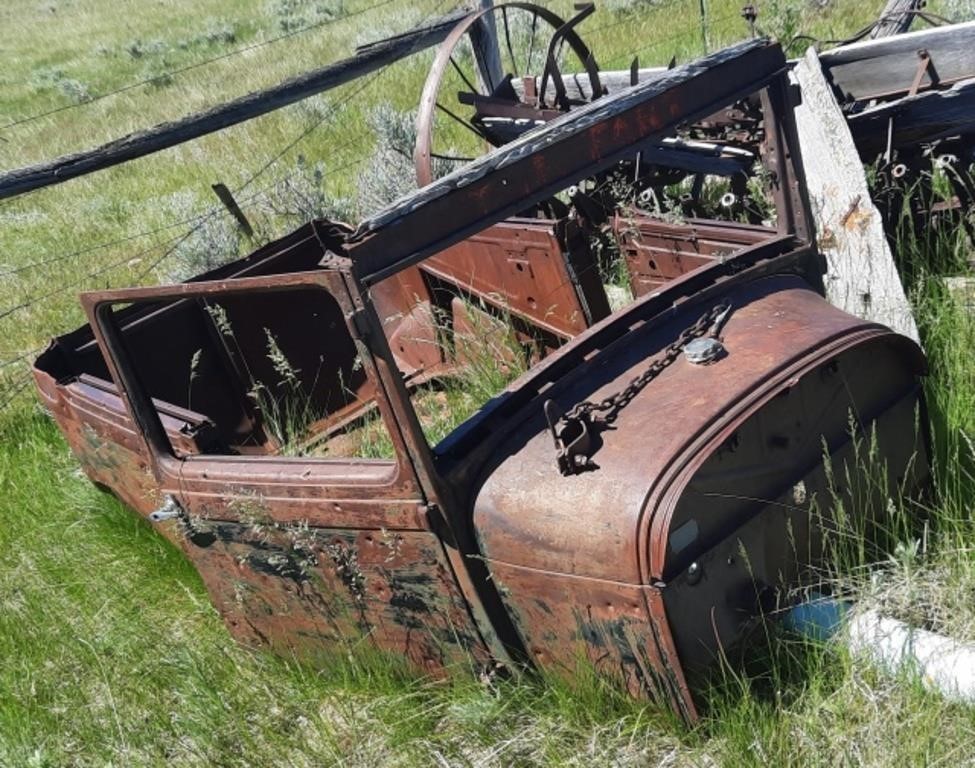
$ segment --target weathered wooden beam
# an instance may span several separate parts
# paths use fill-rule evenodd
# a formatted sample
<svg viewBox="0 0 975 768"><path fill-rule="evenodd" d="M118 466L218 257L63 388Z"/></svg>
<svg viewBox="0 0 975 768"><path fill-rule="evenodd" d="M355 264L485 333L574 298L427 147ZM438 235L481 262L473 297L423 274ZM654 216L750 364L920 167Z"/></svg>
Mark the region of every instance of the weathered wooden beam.
<svg viewBox="0 0 975 768"><path fill-rule="evenodd" d="M554 193L659 141L675 131L677 124L698 119L762 87L784 70L786 63L780 47L763 40L750 40L671 70L657 78L587 104L499 148L391 205L360 225L349 246L357 279L371 285Z"/></svg>
<svg viewBox="0 0 975 768"><path fill-rule="evenodd" d="M871 99L896 97L910 92L922 61L919 52L926 51L939 83L945 85L975 77L975 21L908 33L839 47L820 55L820 61L827 76L842 101L866 101ZM924 90L931 87L931 77L925 74L920 83L920 89Z"/></svg>
<svg viewBox="0 0 975 768"><path fill-rule="evenodd" d="M915 340L919 339L917 328L888 244L879 212L872 202L862 164L846 121L823 74L819 59L811 47L791 72L791 76L801 89L802 102L794 108L807 188L816 226L818 246L827 261L827 272L824 280L827 299L833 304L856 316L882 323Z"/></svg>
<svg viewBox="0 0 975 768"><path fill-rule="evenodd" d="M874 27L869 36L870 39L878 39L907 32L915 17L915 12L921 9L925 4L925 0L888 0L878 19L878 23Z"/></svg>
<svg viewBox="0 0 975 768"><path fill-rule="evenodd" d="M469 13L461 9L408 33L363 47L356 55L290 79L270 88L249 94L211 109L127 135L92 149L64 156L48 162L5 172L0 177L0 199L59 183L163 150L274 111L308 97L340 86L442 41L454 26Z"/></svg>
<svg viewBox="0 0 975 768"><path fill-rule="evenodd" d="M931 91L889 102L849 117L849 123L853 138L864 160L870 162L890 144L893 149L956 135L975 133L975 79L957 83L945 91Z"/></svg>
<svg viewBox="0 0 975 768"><path fill-rule="evenodd" d="M693 173L726 176L749 173L757 158L749 151L703 141L685 141L680 139L666 138L659 144L649 146L641 152L641 162L650 165L657 165Z"/></svg>
<svg viewBox="0 0 975 768"><path fill-rule="evenodd" d="M940 83L947 84L975 76L975 22L899 34L895 37L875 39L839 47L819 55L825 71L844 99L858 101L907 93L915 79L920 61L917 52L924 49L930 54ZM586 73L565 73L563 77L568 96L573 99L588 100L592 97ZM611 94L630 85L630 70L600 71L599 78ZM639 69L639 81L644 81L667 71L667 67L644 67ZM920 91L930 88L931 78L925 75L920 84ZM520 97L524 94L521 81L516 79L513 84ZM536 77L536 87L541 78ZM918 0L909 0L916 5ZM798 61L790 60L793 65Z"/></svg>

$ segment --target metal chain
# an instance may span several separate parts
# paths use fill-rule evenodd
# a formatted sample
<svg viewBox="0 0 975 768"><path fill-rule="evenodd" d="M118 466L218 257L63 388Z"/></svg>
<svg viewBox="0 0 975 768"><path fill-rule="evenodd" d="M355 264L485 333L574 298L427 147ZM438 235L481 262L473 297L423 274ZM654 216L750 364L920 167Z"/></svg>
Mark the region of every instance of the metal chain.
<svg viewBox="0 0 975 768"><path fill-rule="evenodd" d="M567 420L591 417L595 414L603 414L600 419L607 424L614 421L619 411L623 408L646 386L676 360L689 342L709 333L716 338L732 306L727 300L719 304L703 315L693 324L682 331L675 340L665 347L661 354L656 357L642 373L635 377L620 391L597 402L587 401L580 402L567 411L562 419Z"/></svg>

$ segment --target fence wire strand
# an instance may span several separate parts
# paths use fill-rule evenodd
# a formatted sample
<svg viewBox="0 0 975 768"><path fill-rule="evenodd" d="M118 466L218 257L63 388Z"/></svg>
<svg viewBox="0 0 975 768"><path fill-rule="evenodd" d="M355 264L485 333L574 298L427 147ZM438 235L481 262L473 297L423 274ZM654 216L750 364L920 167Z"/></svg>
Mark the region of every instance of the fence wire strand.
<svg viewBox="0 0 975 768"><path fill-rule="evenodd" d="M170 246L135 278L136 283L153 271L163 262L177 252L178 247L216 216L230 216L229 212L220 205L214 205L207 211L185 220L55 257L46 258L0 274L4 276L25 270L30 267L74 257L165 231L189 222L196 222L188 230L122 259L112 262L39 296L30 297L28 300L0 312L0 320L75 288L124 264L148 255L165 246ZM364 79L361 84L337 100L325 114L302 131L248 176L235 192L239 194L247 189L292 150L353 100L357 98L380 77L388 72L394 62L386 65ZM286 182L286 177L266 186L237 203L243 207L255 204L277 185ZM0 363L0 369L27 361L44 348L38 347ZM27 378L0 405L0 412L6 410L30 382L29 372L25 372ZM326 173L327 177L361 164L367 157L363 155ZM421 24L439 14L450 0L441 0ZM354 145L361 147L365 141L348 142L346 147Z"/></svg>
<svg viewBox="0 0 975 768"><path fill-rule="evenodd" d="M398 0L382 0L362 9L301 27L272 38L247 45L214 57L203 60L134 82L113 90L93 96L79 103L64 105L18 119L0 126L0 132L69 110L85 107L113 96L157 82L164 81L193 70L289 39L301 34L328 26L369 12L391 4Z"/></svg>

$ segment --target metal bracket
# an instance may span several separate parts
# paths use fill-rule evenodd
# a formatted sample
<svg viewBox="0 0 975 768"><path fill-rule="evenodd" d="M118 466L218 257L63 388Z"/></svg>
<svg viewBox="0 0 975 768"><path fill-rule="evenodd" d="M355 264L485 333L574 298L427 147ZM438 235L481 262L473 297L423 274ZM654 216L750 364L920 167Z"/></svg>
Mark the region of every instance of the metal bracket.
<svg viewBox="0 0 975 768"><path fill-rule="evenodd" d="M442 509L436 503L431 502L419 505L419 513L425 518L430 530L434 533L448 546L452 548L456 548L456 540L452 530L447 522Z"/></svg>
<svg viewBox="0 0 975 768"><path fill-rule="evenodd" d="M348 320L351 326L351 329L356 336L363 341L367 341L371 336L371 327L368 321L365 310L361 308L357 308L348 314Z"/></svg>
<svg viewBox="0 0 975 768"><path fill-rule="evenodd" d="M555 443L557 463L560 473L564 476L574 475L593 467L589 453L592 446L591 424L587 415L567 417L553 400L546 400L542 407Z"/></svg>
<svg viewBox="0 0 975 768"><path fill-rule="evenodd" d="M916 72L912 83L908 92L908 96L915 96L919 89L926 73L929 77L931 86L938 84L938 77L929 51L925 49L921 49L916 52L919 59Z"/></svg>

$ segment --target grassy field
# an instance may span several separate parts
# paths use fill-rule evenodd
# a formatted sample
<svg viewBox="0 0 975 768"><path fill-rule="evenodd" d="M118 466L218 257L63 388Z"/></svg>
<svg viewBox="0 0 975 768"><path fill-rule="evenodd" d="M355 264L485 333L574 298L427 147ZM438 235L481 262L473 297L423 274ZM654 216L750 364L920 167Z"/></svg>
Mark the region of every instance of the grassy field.
<svg viewBox="0 0 975 768"><path fill-rule="evenodd" d="M28 368L22 360L0 367L0 393L13 400L0 414L0 759L0 766L164 765L944 765L975 764L975 713L925 692L915 679L888 679L837 649L778 637L774 651L719 670L702 695L704 720L690 732L662 712L623 698L584 677L573 686L546 680L478 681L461 674L450 682L419 680L387 663L345 659L322 671L242 649L230 640L195 573L178 551L83 477L56 429L23 390ZM251 248L223 218L208 187L219 180L238 191L261 239L283 234L311 210L330 208L354 217L383 201L375 182L395 181L397 154L362 126L389 127L387 116L414 108L432 54L425 53L351 86L166 152L0 204L0 362L13 361L82 321L75 293L81 289L165 280L200 268L213 246L229 252ZM0 8L0 167L13 168L94 144L155 121L170 119L350 54L355 44L405 30L452 6L439 0L392 1L372 9L370 0L201 0L189 3L125 0L7 0ZM924 542L890 553L882 591L855 567L839 574L863 599L975 641L975 519L972 508L975 420L975 322L944 291L940 276L970 273L971 246L961 231L899 236L899 250L931 363L928 392L938 450L938 501L928 510ZM704 46L698 0L611 0L582 28L603 67L626 67L636 53L644 66L697 56ZM800 32L824 39L844 37L873 19L880 7L849 1L778 0L760 7L759 27L789 39ZM738 0L708 1L707 44L713 47L745 36ZM317 23L318 28L168 77L162 74ZM87 100L146 77L159 79L108 98ZM932 3L935 12L966 13L966 9ZM40 120L19 120L65 106ZM566 13L570 2L546 3Z"/></svg>

